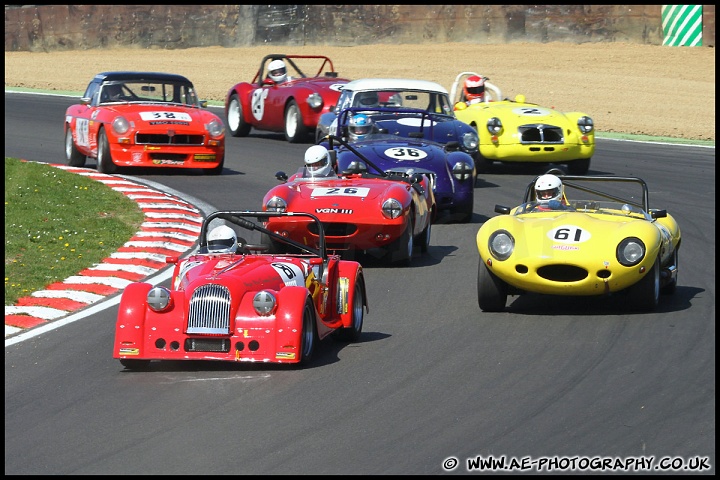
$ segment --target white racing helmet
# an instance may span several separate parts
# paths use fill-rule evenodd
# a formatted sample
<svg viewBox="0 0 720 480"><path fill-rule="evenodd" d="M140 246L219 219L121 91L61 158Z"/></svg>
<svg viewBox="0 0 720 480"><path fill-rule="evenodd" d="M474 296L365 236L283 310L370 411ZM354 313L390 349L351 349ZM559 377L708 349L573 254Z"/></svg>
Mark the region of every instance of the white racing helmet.
<svg viewBox="0 0 720 480"><path fill-rule="evenodd" d="M285 63L281 59L277 59L270 62L268 66L269 78L270 78L277 83L280 83L286 80L287 76L287 71Z"/></svg>
<svg viewBox="0 0 720 480"><path fill-rule="evenodd" d="M541 204L546 204L552 201L562 201L564 187L561 180L557 176L550 174L541 175L536 181L535 186L536 201Z"/></svg>
<svg viewBox="0 0 720 480"><path fill-rule="evenodd" d="M233 229L225 225L217 226L207 235L207 248L209 253L235 253L237 249L237 235Z"/></svg>
<svg viewBox="0 0 720 480"><path fill-rule="evenodd" d="M304 160L308 174L312 177L323 177L328 175L332 169L329 152L323 145L313 145L307 149Z"/></svg>

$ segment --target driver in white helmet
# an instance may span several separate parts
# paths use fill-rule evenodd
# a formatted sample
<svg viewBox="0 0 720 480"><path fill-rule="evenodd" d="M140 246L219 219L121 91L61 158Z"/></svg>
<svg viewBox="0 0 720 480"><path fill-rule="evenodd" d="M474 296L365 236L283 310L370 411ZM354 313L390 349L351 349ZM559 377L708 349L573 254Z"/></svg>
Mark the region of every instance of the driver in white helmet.
<svg viewBox="0 0 720 480"><path fill-rule="evenodd" d="M221 225L214 228L207 236L207 249L209 253L217 254L220 253L236 253L238 243L235 231L231 228L225 225Z"/></svg>
<svg viewBox="0 0 720 480"><path fill-rule="evenodd" d="M561 209L568 204L564 194L564 187L562 181L557 176L550 174L546 174L539 177L536 181L534 186L536 202L539 210L552 210Z"/></svg>
<svg viewBox="0 0 720 480"><path fill-rule="evenodd" d="M283 60L277 59L270 62L268 66L268 78L275 82L277 84L281 84L290 79L287 75L287 69L285 64Z"/></svg>
<svg viewBox="0 0 720 480"><path fill-rule="evenodd" d="M335 176L337 175L333 168L327 148L321 145L313 145L307 149L304 159L305 167L304 177L309 178L325 178Z"/></svg>

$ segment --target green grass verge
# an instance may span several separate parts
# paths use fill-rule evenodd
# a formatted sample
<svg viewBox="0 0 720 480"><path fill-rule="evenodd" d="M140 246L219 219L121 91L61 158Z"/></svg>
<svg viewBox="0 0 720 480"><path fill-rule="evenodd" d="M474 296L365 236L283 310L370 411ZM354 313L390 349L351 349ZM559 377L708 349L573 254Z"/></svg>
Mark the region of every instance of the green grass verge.
<svg viewBox="0 0 720 480"><path fill-rule="evenodd" d="M98 181L41 163L27 162L12 158L5 158L5 305L13 305L18 298L62 280L98 263L114 252L135 234L144 220L144 215L135 202Z"/></svg>

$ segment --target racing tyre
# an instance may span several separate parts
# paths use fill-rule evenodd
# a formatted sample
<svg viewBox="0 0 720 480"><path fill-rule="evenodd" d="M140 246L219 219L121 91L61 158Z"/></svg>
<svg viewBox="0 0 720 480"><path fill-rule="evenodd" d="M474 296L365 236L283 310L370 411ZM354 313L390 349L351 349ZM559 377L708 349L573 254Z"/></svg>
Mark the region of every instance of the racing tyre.
<svg viewBox="0 0 720 480"><path fill-rule="evenodd" d="M490 169L492 165L492 161L485 158L479 154L474 158L477 173L487 173Z"/></svg>
<svg viewBox="0 0 720 480"><path fill-rule="evenodd" d="M127 369L132 370L145 370L149 369L150 364L150 360L140 359L120 359L120 363Z"/></svg>
<svg viewBox="0 0 720 480"><path fill-rule="evenodd" d="M419 237L418 242L420 249L421 253L427 253L429 245L430 245L431 231L432 222L428 220L428 224Z"/></svg>
<svg viewBox="0 0 720 480"><path fill-rule="evenodd" d="M590 158L586 159L578 159L567 163L567 170L570 175L583 175L587 173L589 169L590 163Z"/></svg>
<svg viewBox="0 0 720 480"><path fill-rule="evenodd" d="M291 100L288 104L285 111L285 137L288 142L293 143L299 143L305 140L308 136L308 129L304 126L302 115L299 107L295 101Z"/></svg>
<svg viewBox="0 0 720 480"><path fill-rule="evenodd" d="M69 125L66 126L65 147L66 157L68 165L74 167L84 167L86 160L86 156L80 153L77 149L74 143L71 129Z"/></svg>
<svg viewBox="0 0 720 480"><path fill-rule="evenodd" d="M243 137L249 135L252 126L244 120L243 109L242 105L237 94L232 94L228 103L227 114L226 121L231 135L235 137Z"/></svg>
<svg viewBox="0 0 720 480"><path fill-rule="evenodd" d="M316 345L318 339L315 320L315 308L310 297L306 298L303 312L300 353L301 356L299 364L304 365L309 362L313 355Z"/></svg>
<svg viewBox="0 0 720 480"><path fill-rule="evenodd" d="M225 158L223 153L223 156L220 161L218 165L216 167L203 169L203 173L207 175L221 175L224 168L224 160Z"/></svg>
<svg viewBox="0 0 720 480"><path fill-rule="evenodd" d="M395 249L391 252L392 256L392 262L402 266L409 266L411 263L414 244L413 232L414 228L412 220L410 220L406 229L402 236L398 239L394 245Z"/></svg>
<svg viewBox="0 0 720 480"><path fill-rule="evenodd" d="M97 169L100 173L109 174L113 174L117 172L118 168L116 164L112 160L108 138L104 128L101 128L98 135Z"/></svg>
<svg viewBox="0 0 720 480"><path fill-rule="evenodd" d="M472 219L473 214L474 200L474 189L471 193L470 199L466 204L459 207L453 210L453 213L459 215L458 223L470 223Z"/></svg>
<svg viewBox="0 0 720 480"><path fill-rule="evenodd" d="M659 261L657 258L652 267L639 282L630 288L630 306L635 310L648 312L654 310L658 305L660 290L660 276Z"/></svg>
<svg viewBox="0 0 720 480"><path fill-rule="evenodd" d="M260 244L267 246L267 253L273 254L280 253L277 242L273 240L270 236L264 233L260 233Z"/></svg>
<svg viewBox="0 0 720 480"><path fill-rule="evenodd" d="M356 278L353 294L351 311L352 313L352 325L346 328L342 328L336 331L336 338L341 341L357 342L360 338L364 321L365 304L366 304L363 287L364 283L363 276L359 274Z"/></svg>
<svg viewBox="0 0 720 480"><path fill-rule="evenodd" d="M674 270L674 274L669 282L667 282L660 290L661 295L669 295L674 293L676 289L677 283L678 266L679 248L679 244L673 254L673 263L669 266Z"/></svg>
<svg viewBox="0 0 720 480"><path fill-rule="evenodd" d="M478 304L481 310L489 312L500 312L504 310L507 298L507 285L490 271L480 257L478 265L477 284L477 290Z"/></svg>

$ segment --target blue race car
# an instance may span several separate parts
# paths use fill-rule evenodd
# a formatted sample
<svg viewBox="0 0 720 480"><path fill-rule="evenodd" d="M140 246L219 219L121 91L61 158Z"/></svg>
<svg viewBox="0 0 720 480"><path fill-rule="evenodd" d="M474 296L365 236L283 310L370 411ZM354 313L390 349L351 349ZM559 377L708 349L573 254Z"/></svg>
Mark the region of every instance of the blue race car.
<svg viewBox="0 0 720 480"><path fill-rule="evenodd" d="M371 109L362 107L342 109L338 117L338 135L328 135L319 141L328 148L337 150L337 172L368 169L362 159L346 146L346 142L384 171L409 175L421 173L429 177L435 198L438 213L447 212L463 223L470 222L473 214L476 173L474 160L469 154L463 151L457 141L450 141L444 144L436 142L437 129L443 126L442 120L437 122L436 115L421 109L405 108L388 108L382 107Z"/></svg>
<svg viewBox="0 0 720 480"><path fill-rule="evenodd" d="M341 92L336 106L330 107L329 111L321 115L317 125L315 138L317 144L328 134L340 136L337 129L339 115L344 109L357 107L367 111L380 107L395 109L395 115L401 115L397 109L404 108L419 109L431 114L435 124L432 131L433 137L425 137L439 143L458 142L460 150L471 155L476 164L481 159L479 151L479 139L476 129L456 117L447 89L437 83L425 80L389 78L366 78L352 81L341 86ZM404 121L398 121L398 126L402 126L405 121L411 126L420 116L416 113L404 113ZM398 135L404 136L408 128L399 128Z"/></svg>

